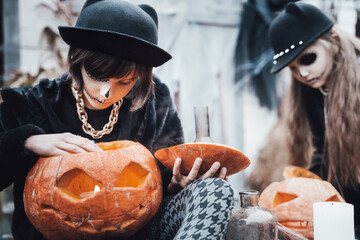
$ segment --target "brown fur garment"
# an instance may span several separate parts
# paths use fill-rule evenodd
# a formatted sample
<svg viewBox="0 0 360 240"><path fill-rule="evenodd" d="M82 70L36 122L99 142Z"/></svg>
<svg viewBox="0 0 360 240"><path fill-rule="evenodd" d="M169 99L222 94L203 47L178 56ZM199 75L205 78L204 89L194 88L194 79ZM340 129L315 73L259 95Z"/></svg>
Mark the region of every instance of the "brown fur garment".
<svg viewBox="0 0 360 240"><path fill-rule="evenodd" d="M266 144L260 149L257 160L253 169L247 178L246 182L249 188L262 192L269 184L276 181L280 181L284 179L282 173L284 169L287 165L293 165L307 168L309 159L312 154L311 152L304 154L304 161L295 161L291 148L291 143L292 139L288 122L288 117L290 113L290 107L289 94L284 94L280 108L278 121L273 127L270 132ZM312 149L308 150L312 152Z"/></svg>

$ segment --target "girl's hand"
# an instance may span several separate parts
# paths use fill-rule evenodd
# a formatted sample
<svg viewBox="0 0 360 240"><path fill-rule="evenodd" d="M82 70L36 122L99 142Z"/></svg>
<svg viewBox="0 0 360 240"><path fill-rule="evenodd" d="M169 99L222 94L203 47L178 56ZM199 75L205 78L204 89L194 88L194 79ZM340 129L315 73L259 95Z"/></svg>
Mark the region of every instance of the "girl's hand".
<svg viewBox="0 0 360 240"><path fill-rule="evenodd" d="M86 138L69 133L62 133L60 134L50 134L34 135L26 139L25 144L25 148L35 153L40 157L48 157L58 155L62 155L70 153L74 153L95 152L103 150L92 141Z"/></svg>
<svg viewBox="0 0 360 240"><path fill-rule="evenodd" d="M197 176L202 162L202 158L196 158L194 162L193 166L188 175L188 176L183 175L180 173L181 159L177 158L175 161L173 169L173 176L169 185L168 188L169 191L175 193L179 191L195 180L197 179ZM208 171L198 178L207 178L215 177L215 176L219 169L220 169L218 177L219 178L225 179L227 170L225 167L220 168L221 166L219 162L214 162Z"/></svg>

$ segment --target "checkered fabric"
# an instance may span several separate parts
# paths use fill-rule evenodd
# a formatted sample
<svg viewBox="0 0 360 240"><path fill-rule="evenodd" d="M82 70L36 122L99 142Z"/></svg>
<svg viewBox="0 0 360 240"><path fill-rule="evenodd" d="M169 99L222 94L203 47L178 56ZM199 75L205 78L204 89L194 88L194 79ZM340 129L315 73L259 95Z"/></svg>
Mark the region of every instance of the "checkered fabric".
<svg viewBox="0 0 360 240"><path fill-rule="evenodd" d="M225 235L231 211L234 206L234 192L229 183L219 178L208 178L196 180L171 198L160 210L162 214L160 221L160 240L167 240L173 239L177 240L198 240L202 239L211 240L223 240Z"/></svg>

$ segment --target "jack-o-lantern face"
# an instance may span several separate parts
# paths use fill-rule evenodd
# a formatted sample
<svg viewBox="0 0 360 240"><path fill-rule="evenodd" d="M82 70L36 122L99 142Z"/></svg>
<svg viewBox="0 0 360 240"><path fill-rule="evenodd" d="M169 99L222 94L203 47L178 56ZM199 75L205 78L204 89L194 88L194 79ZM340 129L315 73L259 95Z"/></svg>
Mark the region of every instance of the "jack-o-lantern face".
<svg viewBox="0 0 360 240"><path fill-rule="evenodd" d="M162 179L156 161L150 152L141 144L129 141L117 141L108 143L100 143L99 146L105 151L79 154L73 154L39 159L27 176L24 191L24 203L26 214L33 225L48 239L101 239L111 236L121 236L126 237L132 235L151 219L157 210L162 200Z"/></svg>
<svg viewBox="0 0 360 240"><path fill-rule="evenodd" d="M313 239L313 203L318 202L331 201L344 202L344 200L334 187L328 182L316 179L299 177L295 177L284 180L280 182L275 182L269 185L261 194L259 200L259 205L269 209L273 212L276 217L278 222L292 230L297 232L310 239Z"/></svg>

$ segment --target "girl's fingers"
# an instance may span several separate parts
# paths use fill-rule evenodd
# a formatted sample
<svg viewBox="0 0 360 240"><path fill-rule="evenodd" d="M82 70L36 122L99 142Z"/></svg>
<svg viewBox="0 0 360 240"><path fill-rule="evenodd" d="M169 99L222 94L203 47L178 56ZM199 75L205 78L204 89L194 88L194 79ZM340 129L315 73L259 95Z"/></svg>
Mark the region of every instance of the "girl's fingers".
<svg viewBox="0 0 360 240"><path fill-rule="evenodd" d="M201 158L196 158L194 162L193 166L188 175L186 179L187 179L188 182L190 182L194 181L197 177L199 170L201 166L202 160Z"/></svg>
<svg viewBox="0 0 360 240"><path fill-rule="evenodd" d="M79 141L78 146L79 146L88 152L97 152L104 151L101 148L92 141L88 140L89 139L84 140L84 137L82 140L84 141Z"/></svg>
<svg viewBox="0 0 360 240"><path fill-rule="evenodd" d="M178 175L180 174L180 170L181 162L182 162L181 158L177 158L175 161L173 168L173 175Z"/></svg>
<svg viewBox="0 0 360 240"><path fill-rule="evenodd" d="M227 172L227 168L226 167L222 167L220 170L218 178L225 179L226 177Z"/></svg>
<svg viewBox="0 0 360 240"><path fill-rule="evenodd" d="M179 158L178 157L175 161L173 169L173 175L176 181L179 182L182 180L183 176L182 174L181 176L180 169L180 168L182 160Z"/></svg>
<svg viewBox="0 0 360 240"><path fill-rule="evenodd" d="M65 133L67 134L64 134L64 141L70 144L76 145L77 146L81 148L87 152L93 152L102 151L102 149L92 141L86 138L69 133Z"/></svg>
<svg viewBox="0 0 360 240"><path fill-rule="evenodd" d="M214 176L218 171L220 169L221 165L219 162L214 162L210 168L206 173L201 176L201 178L207 178L214 177Z"/></svg>
<svg viewBox="0 0 360 240"><path fill-rule="evenodd" d="M63 150L64 152L73 153L83 153L87 152L87 151L77 145L71 144L72 143L62 142L58 142L56 146L59 150Z"/></svg>
<svg viewBox="0 0 360 240"><path fill-rule="evenodd" d="M41 155L44 157L50 157L59 155L63 155L70 154L66 151L62 150L58 148L57 148L52 151L50 152L52 153Z"/></svg>

